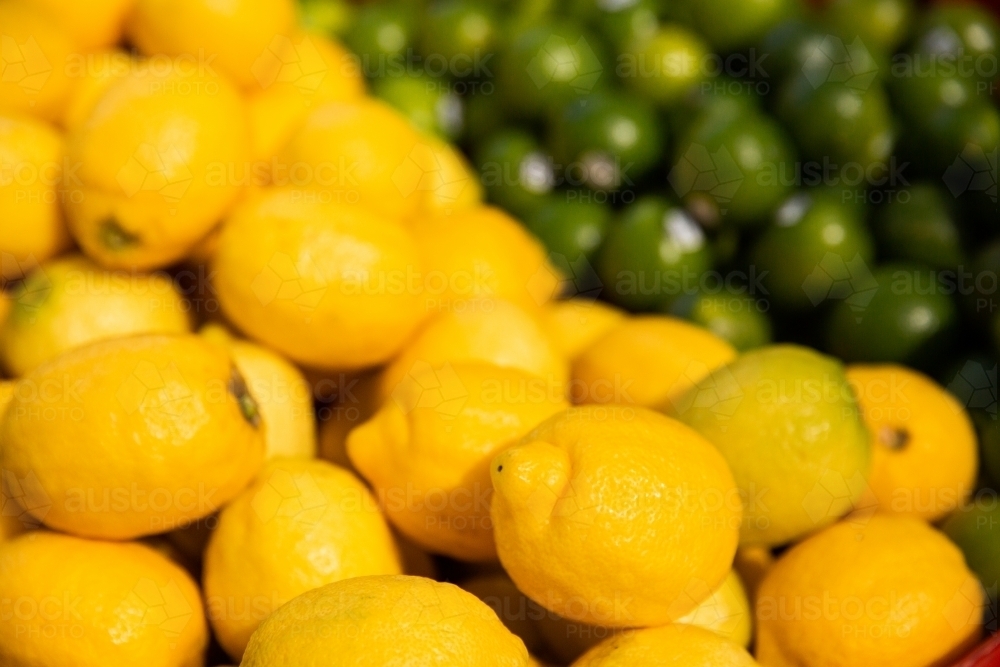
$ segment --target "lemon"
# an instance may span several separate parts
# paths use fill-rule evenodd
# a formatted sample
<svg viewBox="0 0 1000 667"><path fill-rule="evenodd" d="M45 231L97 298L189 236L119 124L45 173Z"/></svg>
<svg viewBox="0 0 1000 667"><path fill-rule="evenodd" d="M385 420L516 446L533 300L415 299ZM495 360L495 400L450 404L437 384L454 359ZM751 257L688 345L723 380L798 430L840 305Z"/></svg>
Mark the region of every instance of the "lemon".
<svg viewBox="0 0 1000 667"><path fill-rule="evenodd" d="M638 665L645 667L693 667L697 666L726 667L753 667L757 664L747 651L739 645L703 629L690 626L674 625L626 632L612 637L593 648L573 663L572 667L632 667Z"/></svg>
<svg viewBox="0 0 1000 667"><path fill-rule="evenodd" d="M378 373L369 372L358 375L341 375L335 379L321 379L317 387L335 386L339 385L337 395L327 398L322 396L323 405L319 408L320 422L318 441L319 457L342 467L355 470L347 453L347 437L352 430L369 419L380 406L377 394L378 388Z"/></svg>
<svg viewBox="0 0 1000 667"><path fill-rule="evenodd" d="M271 183L278 186L290 186L311 191L322 200L342 204L361 204L398 220L416 213L420 208L425 191L418 186L424 170L415 160L425 154L425 144L418 132L398 111L373 98L365 98L353 101L325 103L310 111L276 159Z"/></svg>
<svg viewBox="0 0 1000 667"><path fill-rule="evenodd" d="M419 217L413 220L411 228L418 243L427 273L423 281L426 289L425 302L428 309L447 309L457 301L481 298L501 298L528 310L535 309L555 292L555 272L548 266L543 246L528 233L522 225L501 210L486 206L475 206L448 214ZM539 279L546 282L540 287L534 285Z"/></svg>
<svg viewBox="0 0 1000 667"><path fill-rule="evenodd" d="M61 118L63 126L69 131L76 129L85 121L106 91L117 81L123 78L134 70L151 66L150 61L141 59L118 48L109 48L85 54L74 55L67 66L74 83L72 91L65 105Z"/></svg>
<svg viewBox="0 0 1000 667"><path fill-rule="evenodd" d="M0 80L0 114L29 114L54 123L60 118L65 103L71 93L73 83L66 70L71 56L78 47L69 36L50 21L43 12L25 2L0 2L0 24L3 28L3 52L0 60L4 73Z"/></svg>
<svg viewBox="0 0 1000 667"><path fill-rule="evenodd" d="M407 167L399 172L399 183L404 191L412 189L422 194L418 215L431 215L450 214L482 204L484 193L478 174L456 147L432 135L424 134L421 143L415 148Z"/></svg>
<svg viewBox="0 0 1000 667"><path fill-rule="evenodd" d="M875 515L863 523L851 521L838 523L792 547L775 563L762 584L756 606L758 660L769 667L839 667L847 665L892 665L896 667L919 667L950 664L978 641L984 596L980 584L967 567L960 550L940 533L915 518Z"/></svg>
<svg viewBox="0 0 1000 667"><path fill-rule="evenodd" d="M48 526L83 536L123 539L164 532L210 514L237 494L256 474L264 454L256 407L226 353L195 336L142 335L99 342L69 352L21 378L0 427L0 465L7 474L37 484L37 493L26 509Z"/></svg>
<svg viewBox="0 0 1000 667"><path fill-rule="evenodd" d="M506 573L498 572L490 574L480 574L463 581L460 586L477 597L490 607L501 621L510 631L521 639L530 653L534 654L545 650L545 641L538 627L538 621L549 613L520 592Z"/></svg>
<svg viewBox="0 0 1000 667"><path fill-rule="evenodd" d="M325 462L278 458L266 465L255 482L234 499L221 514L205 554L204 583L209 619L221 644L233 659L241 659L253 632L268 615L288 601L305 592L336 581L367 575L401 573L400 559L393 538L375 500L361 481L349 472Z"/></svg>
<svg viewBox="0 0 1000 667"><path fill-rule="evenodd" d="M14 376L22 375L68 351L93 342L143 333L186 333L190 331L186 302L167 275L106 270L81 255L70 255L44 263L33 271L14 293L14 307L8 320L0 326L0 356L6 369Z"/></svg>
<svg viewBox="0 0 1000 667"><path fill-rule="evenodd" d="M316 455L316 426L310 389L301 371L278 354L258 345L234 337L220 324L208 324L199 331L200 335L226 348L257 406L264 426L265 458L270 459L281 456L311 458Z"/></svg>
<svg viewBox="0 0 1000 667"><path fill-rule="evenodd" d="M878 511L916 516L934 522L962 506L975 486L978 463L976 434L971 421L963 406L942 387L921 373L896 365L867 365L847 366L847 377L854 388L861 412L871 436L872 472L869 481L870 502L862 502L862 506L877 506Z"/></svg>
<svg viewBox="0 0 1000 667"><path fill-rule="evenodd" d="M269 50L274 42L292 31L295 21L295 4L290 0L230 0L221 3L204 0L137 0L126 26L129 39L145 54L166 54L200 60L199 67L211 70L216 68L243 87L252 87L274 67Z"/></svg>
<svg viewBox="0 0 1000 667"><path fill-rule="evenodd" d="M626 318L625 313L616 307L596 300L581 298L573 298L547 303L539 314L539 321L543 329L549 336L557 350L568 360L574 361L589 347Z"/></svg>
<svg viewBox="0 0 1000 667"><path fill-rule="evenodd" d="M362 97L365 89L364 79L349 53L342 45L318 34L297 33L288 38L276 37L262 62L261 81L249 91L248 102L251 132L252 154L254 160L269 160L284 147L312 109L328 102L354 101Z"/></svg>
<svg viewBox="0 0 1000 667"><path fill-rule="evenodd" d="M206 623L197 585L183 569L147 546L134 543L107 543L41 531L36 531L0 544L0 598L5 604L5 614L0 626L0 663L7 667L121 667L196 667L203 664L203 653L208 641Z"/></svg>
<svg viewBox="0 0 1000 667"><path fill-rule="evenodd" d="M76 45L86 51L112 46L121 40L126 15L133 5L133 0L89 0L85 3L72 0L14 0L19 3L37 8L45 17L68 35Z"/></svg>
<svg viewBox="0 0 1000 667"><path fill-rule="evenodd" d="M13 498L8 498L8 493L19 489L11 489L10 481L6 483L0 483L0 521L0 542L10 539L22 533L27 529L37 524L37 520L26 513L21 503ZM0 420L2 420L5 409L14 397L15 381L0 380Z"/></svg>
<svg viewBox="0 0 1000 667"><path fill-rule="evenodd" d="M399 352L425 315L416 295L408 286L407 276L420 270L420 261L412 236L401 225L364 207L326 202L302 196L302 192L284 189L264 191L244 202L225 223L214 264L215 284L223 311L246 335L271 347L300 363L323 368L356 369L383 363Z"/></svg>
<svg viewBox="0 0 1000 667"><path fill-rule="evenodd" d="M717 446L726 458L739 485L745 508L741 537L742 544L777 545L792 541L831 523L852 509L864 492L870 465L868 434L859 415L855 398L840 362L799 346L777 345L746 352L731 363L708 375L672 404L680 418Z"/></svg>
<svg viewBox="0 0 1000 667"><path fill-rule="evenodd" d="M553 383L564 382L568 375L568 365L542 330L536 319L514 304L500 299L482 299L454 304L452 308L432 316L383 372L379 381L379 397L384 400L413 372L428 365L433 366L466 361L483 361L499 366L519 369Z"/></svg>
<svg viewBox="0 0 1000 667"><path fill-rule="evenodd" d="M69 198L67 209L71 230L84 251L104 266L148 269L164 266L183 258L235 202L248 156L247 146L249 134L245 104L235 88L221 77L170 67L164 73L157 69L134 69L108 86L85 119L67 135L69 162L79 166L79 195Z"/></svg>
<svg viewBox="0 0 1000 667"><path fill-rule="evenodd" d="M709 630L741 646L748 647L752 634L752 617L747 594L737 573L731 570L720 586L716 589L686 616L678 620L678 623L693 625Z"/></svg>
<svg viewBox="0 0 1000 667"><path fill-rule="evenodd" d="M43 122L27 116L0 115L0 220L0 288L5 282L22 278L39 263L56 255L70 245L70 237L61 210L61 203L68 196L67 185L74 178L64 173L64 148L62 136ZM0 17L5 9L0 4Z"/></svg>
<svg viewBox="0 0 1000 667"><path fill-rule="evenodd" d="M612 627L636 627L674 622L691 611L723 581L730 568L738 540L741 506L733 478L723 458L706 440L680 422L639 407L589 406L571 409L555 415L493 460L491 471L494 489L492 513L497 549L501 562L521 591L546 608L571 620Z"/></svg>
<svg viewBox="0 0 1000 667"><path fill-rule="evenodd" d="M453 585L418 577L398 575L356 577L312 590L287 603L266 619L252 637L241 667L272 667L283 664L292 665L322 664L335 656L348 656L355 667L382 667L386 665L438 665L445 667L528 667L528 655L522 642L502 625L491 609L472 595Z"/></svg>
<svg viewBox="0 0 1000 667"><path fill-rule="evenodd" d="M649 315L629 318L620 322L577 356L573 364L572 400L578 403L623 403L652 408L669 409L678 398L712 371L734 359L737 353L732 346L705 329L672 317Z"/></svg>
<svg viewBox="0 0 1000 667"><path fill-rule="evenodd" d="M423 548L464 560L487 560L496 558L490 515L491 490L489 467L492 458L551 415L568 406L563 397L561 384L552 384L518 370L479 363L420 367L398 386L372 419L351 431L347 441L348 454L356 469L375 487L388 517L399 530Z"/></svg>

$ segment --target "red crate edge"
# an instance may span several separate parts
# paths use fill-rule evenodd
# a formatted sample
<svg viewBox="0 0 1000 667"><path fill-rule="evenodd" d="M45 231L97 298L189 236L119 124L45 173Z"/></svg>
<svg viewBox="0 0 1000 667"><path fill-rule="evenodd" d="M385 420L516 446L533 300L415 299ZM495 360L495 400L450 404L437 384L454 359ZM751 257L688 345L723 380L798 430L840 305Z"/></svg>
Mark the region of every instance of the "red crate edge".
<svg viewBox="0 0 1000 667"><path fill-rule="evenodd" d="M975 649L966 657L952 666L954 667L1000 667L1000 632L989 638Z"/></svg>

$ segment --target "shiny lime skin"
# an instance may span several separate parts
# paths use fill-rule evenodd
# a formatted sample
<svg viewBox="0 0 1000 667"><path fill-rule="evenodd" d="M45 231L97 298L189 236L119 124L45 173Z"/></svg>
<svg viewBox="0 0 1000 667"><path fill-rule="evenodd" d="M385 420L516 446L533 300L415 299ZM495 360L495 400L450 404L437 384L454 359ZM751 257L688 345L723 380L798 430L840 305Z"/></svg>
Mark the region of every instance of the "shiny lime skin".
<svg viewBox="0 0 1000 667"><path fill-rule="evenodd" d="M928 10L916 27L912 47L914 52L923 55L940 69L954 65L959 76L985 82L997 79L997 59L1000 54L1000 28L996 19L985 9L969 3L957 4L942 3Z"/></svg>
<svg viewBox="0 0 1000 667"><path fill-rule="evenodd" d="M770 29L782 21L798 14L800 10L799 3L794 0L687 0L694 28L705 37L716 51L727 52L753 45Z"/></svg>
<svg viewBox="0 0 1000 667"><path fill-rule="evenodd" d="M763 223L793 189L796 158L794 146L779 125L766 115L751 113L732 114L719 107L713 107L702 114L690 125L677 147L668 179L675 192L696 215L707 224L721 223L740 225Z"/></svg>
<svg viewBox="0 0 1000 667"><path fill-rule="evenodd" d="M543 242L550 254L550 258L559 257L572 265L583 257L589 264L605 238L612 213L607 205L588 199L586 192L563 191L548 196L545 202L524 221L529 230Z"/></svg>
<svg viewBox="0 0 1000 667"><path fill-rule="evenodd" d="M1000 581L1000 504L996 499L996 495L987 493L955 511L942 525L942 530L962 551L969 568L977 575L995 608L998 585Z"/></svg>
<svg viewBox="0 0 1000 667"><path fill-rule="evenodd" d="M529 117L541 117L564 105L574 98L590 93L608 84L614 73L605 57L601 40L574 22L561 20L538 23L514 35L506 48L501 52L497 66L497 92L506 108L513 113Z"/></svg>
<svg viewBox="0 0 1000 667"><path fill-rule="evenodd" d="M876 213L873 226L883 255L889 259L922 263L937 269L954 269L962 263L964 256L958 223L952 210L953 198L935 184L923 182L899 192Z"/></svg>
<svg viewBox="0 0 1000 667"><path fill-rule="evenodd" d="M682 98L666 109L667 125L673 136L683 136L690 126L710 114L714 117L735 119L746 114L758 114L761 109L761 92L766 93L770 85L762 86L751 81L739 80L723 75L703 81L689 88Z"/></svg>
<svg viewBox="0 0 1000 667"><path fill-rule="evenodd" d="M947 288L932 271L918 265L894 264L879 268L873 272L874 283L877 287L868 304L850 304L847 300L837 301L831 309L827 329L827 346L829 351L850 362L894 362L925 368L936 363L951 343L958 314Z"/></svg>
<svg viewBox="0 0 1000 667"><path fill-rule="evenodd" d="M471 0L439 0L430 4L424 14L420 37L420 47L424 56L429 58L437 56L447 62L449 72L453 77L476 76L488 76L492 74L493 60L492 56L498 36L498 22L493 8L488 4Z"/></svg>
<svg viewBox="0 0 1000 667"><path fill-rule="evenodd" d="M625 45L618 59L615 71L618 77L629 88L661 105L668 106L678 101L693 87L705 80L710 47L695 33L677 24L668 24L647 35L638 37Z"/></svg>
<svg viewBox="0 0 1000 667"><path fill-rule="evenodd" d="M411 75L379 78L372 84L375 95L401 111L410 121L422 131L440 136L445 139L454 139L461 133L463 121L463 111L461 99L448 91L447 87L441 85L441 81L425 75Z"/></svg>
<svg viewBox="0 0 1000 667"><path fill-rule="evenodd" d="M772 326L766 310L767 302L749 293L736 294L721 290L682 297L673 307L671 311L707 329L717 336L728 342L739 351L744 351L769 344L772 339Z"/></svg>
<svg viewBox="0 0 1000 667"><path fill-rule="evenodd" d="M629 185L649 170L661 156L664 134L654 109L645 100L628 95L596 93L572 100L552 119L549 135L554 156L563 166L572 165L572 171L583 174L587 186L597 190L612 190L624 185Z"/></svg>
<svg viewBox="0 0 1000 667"><path fill-rule="evenodd" d="M833 286L824 282L829 275L870 266L874 255L874 245L857 206L844 202L835 191L815 190L794 195L779 208L772 223L765 229L750 250L750 261L759 274L766 273L762 281L772 303L781 310L814 313L832 294Z"/></svg>
<svg viewBox="0 0 1000 667"><path fill-rule="evenodd" d="M492 201L520 216L526 216L543 204L555 184L552 158L543 151L535 139L529 133L515 129L506 129L498 132L485 140L476 152L476 163L483 185Z"/></svg>
<svg viewBox="0 0 1000 667"><path fill-rule="evenodd" d="M397 68L404 63L410 49L412 49L417 25L417 9L404 2L380 2L366 4L359 8L352 25L345 35L346 44L362 59L362 71L371 78L375 78L387 75L393 67Z"/></svg>
<svg viewBox="0 0 1000 667"><path fill-rule="evenodd" d="M611 224L597 260L597 269L609 299L622 306L634 310L646 310L667 306L685 294L696 292L704 276L712 267L711 253L704 233L695 221L679 207L660 197L645 196L625 208L617 220Z"/></svg>
<svg viewBox="0 0 1000 667"><path fill-rule="evenodd" d="M823 11L824 24L837 34L847 39L860 38L863 44L870 48L892 53L906 37L913 18L914 8L911 0L833 0Z"/></svg>

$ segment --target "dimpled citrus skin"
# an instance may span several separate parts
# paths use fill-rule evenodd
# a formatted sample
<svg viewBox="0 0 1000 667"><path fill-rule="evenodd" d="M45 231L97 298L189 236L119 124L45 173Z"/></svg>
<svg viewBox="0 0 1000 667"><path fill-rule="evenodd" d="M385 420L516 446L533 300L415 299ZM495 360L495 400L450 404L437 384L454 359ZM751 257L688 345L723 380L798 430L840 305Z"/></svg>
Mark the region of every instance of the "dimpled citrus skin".
<svg viewBox="0 0 1000 667"><path fill-rule="evenodd" d="M489 206L477 206L447 214L420 216L412 221L411 226L427 268L428 293L426 298L428 307L444 308L456 301L480 298L502 298L528 310L535 310L555 293L557 280L555 272L548 264L543 246L526 231L516 220L500 209ZM533 284L540 279L543 284L539 286Z"/></svg>
<svg viewBox="0 0 1000 667"><path fill-rule="evenodd" d="M68 35L50 22L43 12L22 2L0 2L0 26L3 26L4 48L3 60L5 65L3 75L0 79L0 114L27 114L55 123L60 117L63 105L71 93L73 83L67 74L67 61L79 48Z"/></svg>
<svg viewBox="0 0 1000 667"><path fill-rule="evenodd" d="M663 627L629 631L608 639L589 651L573 663L571 667L634 667L638 665L645 667L753 667L758 664L743 647L706 630L692 626L675 625Z"/></svg>
<svg viewBox="0 0 1000 667"><path fill-rule="evenodd" d="M89 50L111 46L120 40L126 15L134 3L133 0L88 0L88 2L79 2L75 0L15 0L22 4L35 7L69 36L79 48Z"/></svg>
<svg viewBox="0 0 1000 667"><path fill-rule="evenodd" d="M709 630L741 646L748 646L752 636L752 616L746 592L737 573L732 569L718 588L686 616L679 620L678 623L693 625Z"/></svg>
<svg viewBox="0 0 1000 667"><path fill-rule="evenodd" d="M420 184L421 168L412 159L425 153L426 143L405 117L386 104L372 97L346 102L332 102L318 106L308 114L285 147L278 153L277 165L289 171L294 166L299 175L287 173L283 179L298 178L297 186L315 190L325 199L346 204L362 204L399 219L419 211L425 191ZM274 177L276 185L283 185L282 174L275 172Z"/></svg>
<svg viewBox="0 0 1000 667"><path fill-rule="evenodd" d="M178 55L205 59L209 68L225 73L239 85L248 88L258 85L259 78L267 75L269 61L258 62L276 37L290 34L295 24L295 3L291 0L228 0L224 3L205 0L137 0L126 27L129 38L144 53Z"/></svg>
<svg viewBox="0 0 1000 667"><path fill-rule="evenodd" d="M522 309L502 299L485 299L455 304L453 308L432 316L408 343L401 353L386 367L380 379L379 397L387 398L404 379L421 365L437 366L464 361L481 361L504 367L516 368L551 382L564 382L568 375L568 363L556 350L535 319Z"/></svg>
<svg viewBox="0 0 1000 667"><path fill-rule="evenodd" d="M673 407L680 418L717 446L726 458L739 485L745 508L741 544L781 545L830 524L850 510L863 493L870 466L868 436L840 362L803 347L778 344L744 353L730 364L719 368L674 402Z"/></svg>
<svg viewBox="0 0 1000 667"><path fill-rule="evenodd" d="M318 34L296 32L288 38L278 38L269 49L276 63L282 61L295 63L266 76L256 87L252 87L248 95L248 103L252 143L252 157L256 160L268 160L280 151L305 119L310 110L327 102L352 101L363 97L365 85L360 69L349 52L340 44Z"/></svg>
<svg viewBox="0 0 1000 667"><path fill-rule="evenodd" d="M618 308L597 300L581 298L574 298L550 302L543 307L539 315L539 321L553 343L566 359L573 361L589 347L625 319L626 314Z"/></svg>
<svg viewBox="0 0 1000 667"><path fill-rule="evenodd" d="M241 659L250 637L261 621L284 603L305 592L339 580L368 575L401 573L401 563L394 540L373 496L354 474L326 462L278 458L266 465L257 479L223 510L205 553L204 586L209 618L220 642L233 659Z"/></svg>
<svg viewBox="0 0 1000 667"><path fill-rule="evenodd" d="M898 365L856 365L847 367L847 377L855 388L861 412L871 436L872 472L868 484L874 503L862 502L862 506L877 506L880 512L907 514L932 521L942 518L962 505L975 486L978 463L977 439L971 420L962 405L945 389L923 374Z"/></svg>
<svg viewBox="0 0 1000 667"><path fill-rule="evenodd" d="M193 67L168 69L136 68L110 85L85 119L67 138L69 163L78 164L79 196L70 198L67 209L71 231L86 253L104 266L154 269L183 258L211 229L236 200L243 175L240 169L247 163L249 134L245 104L236 89L222 77L200 73Z"/></svg>
<svg viewBox="0 0 1000 667"><path fill-rule="evenodd" d="M312 590L287 603L263 622L250 642L241 667L263 667L324 665L337 655L354 667L383 667L387 665L438 665L442 667L528 667L528 655L522 642L502 625L491 609L472 595L453 585L418 577L396 575L357 577Z"/></svg>
<svg viewBox="0 0 1000 667"><path fill-rule="evenodd" d="M437 367L425 366L412 373L395 389L372 419L350 431L347 443L348 454L356 469L376 488L389 519L410 539L429 550L465 560L490 560L496 557L490 517L490 484L489 465L493 457L550 416L567 407L559 384L548 383L518 370L479 363L458 363Z"/></svg>
<svg viewBox="0 0 1000 667"><path fill-rule="evenodd" d="M93 342L143 333L185 333L191 331L185 301L167 275L122 271L107 271L81 255L70 255L44 263L29 275L15 301L10 318L0 326L0 356L6 369L14 376L20 376L63 353Z"/></svg>
<svg viewBox="0 0 1000 667"><path fill-rule="evenodd" d="M494 489L492 515L499 558L520 590L546 608L572 620L612 627L638 627L673 622L689 612L718 586L727 575L737 546L741 509L736 486L723 458L706 440L680 422L642 408L589 406L574 408L555 415L493 460L491 471Z"/></svg>
<svg viewBox="0 0 1000 667"><path fill-rule="evenodd" d="M208 641L206 623L197 586L183 569L147 546L134 543L100 542L43 531L36 531L0 544L0 597L9 607L0 623L0 663L7 667L197 667L203 664L203 653Z"/></svg>
<svg viewBox="0 0 1000 667"><path fill-rule="evenodd" d="M264 424L265 458L269 460L278 456L312 458L316 455L316 425L310 389L301 371L280 355L262 346L234 337L222 325L210 324L200 329L199 334L227 349L256 403Z"/></svg>
<svg viewBox="0 0 1000 667"><path fill-rule="evenodd" d="M951 664L979 639L984 598L981 586L966 566L961 551L944 536L918 519L876 514L867 521L843 521L801 542L784 554L768 573L760 589L756 605L758 661L768 667L849 667L875 664L887 667L921 667Z"/></svg>
<svg viewBox="0 0 1000 667"><path fill-rule="evenodd" d="M411 235L399 224L361 206L316 201L292 190L268 190L242 204L225 223L214 263L215 284L223 311L246 335L271 347L299 363L325 368L356 369L384 362L399 351L425 315L416 297L407 286L407 274L420 271L420 261Z"/></svg>
<svg viewBox="0 0 1000 667"><path fill-rule="evenodd" d="M256 418L256 409L226 353L195 336L144 335L95 343L69 352L22 377L0 426L0 467L21 479L37 479L38 495L49 501L27 509L47 526L83 536L112 539L127 539L166 531L214 512L243 488L257 472L263 457L263 436L246 415Z"/></svg>
<svg viewBox="0 0 1000 667"><path fill-rule="evenodd" d="M669 410L673 401L713 370L733 360L737 354L733 347L707 330L675 318L664 316L648 315L629 318L619 323L580 354L573 363L573 401L581 403L624 403Z"/></svg>
<svg viewBox="0 0 1000 667"><path fill-rule="evenodd" d="M5 172L0 183L0 283L21 278L39 262L43 262L69 246L70 238L60 207L60 200L65 194L65 181L63 170L64 149L62 136L43 122L27 116L4 116L0 117L0 166Z"/></svg>

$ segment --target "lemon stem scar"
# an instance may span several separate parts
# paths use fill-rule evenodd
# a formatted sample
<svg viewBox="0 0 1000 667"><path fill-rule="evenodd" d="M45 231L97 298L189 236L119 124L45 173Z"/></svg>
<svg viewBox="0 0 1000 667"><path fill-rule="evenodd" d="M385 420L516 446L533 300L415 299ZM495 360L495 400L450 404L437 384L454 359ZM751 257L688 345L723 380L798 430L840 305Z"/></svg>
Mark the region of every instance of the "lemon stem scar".
<svg viewBox="0 0 1000 667"><path fill-rule="evenodd" d="M260 412L257 403L248 390L245 380L235 367L232 367L228 389L237 401L241 412L245 420L255 428L260 425Z"/></svg>
<svg viewBox="0 0 1000 667"><path fill-rule="evenodd" d="M140 243L139 236L122 228L118 222L112 218L110 218L101 223L99 233L101 242L104 246L113 251L121 251Z"/></svg>
<svg viewBox="0 0 1000 667"><path fill-rule="evenodd" d="M906 447L910 439L910 435L908 431L903 429L885 426L880 429L878 439L880 443L888 449L894 451L900 451Z"/></svg>

